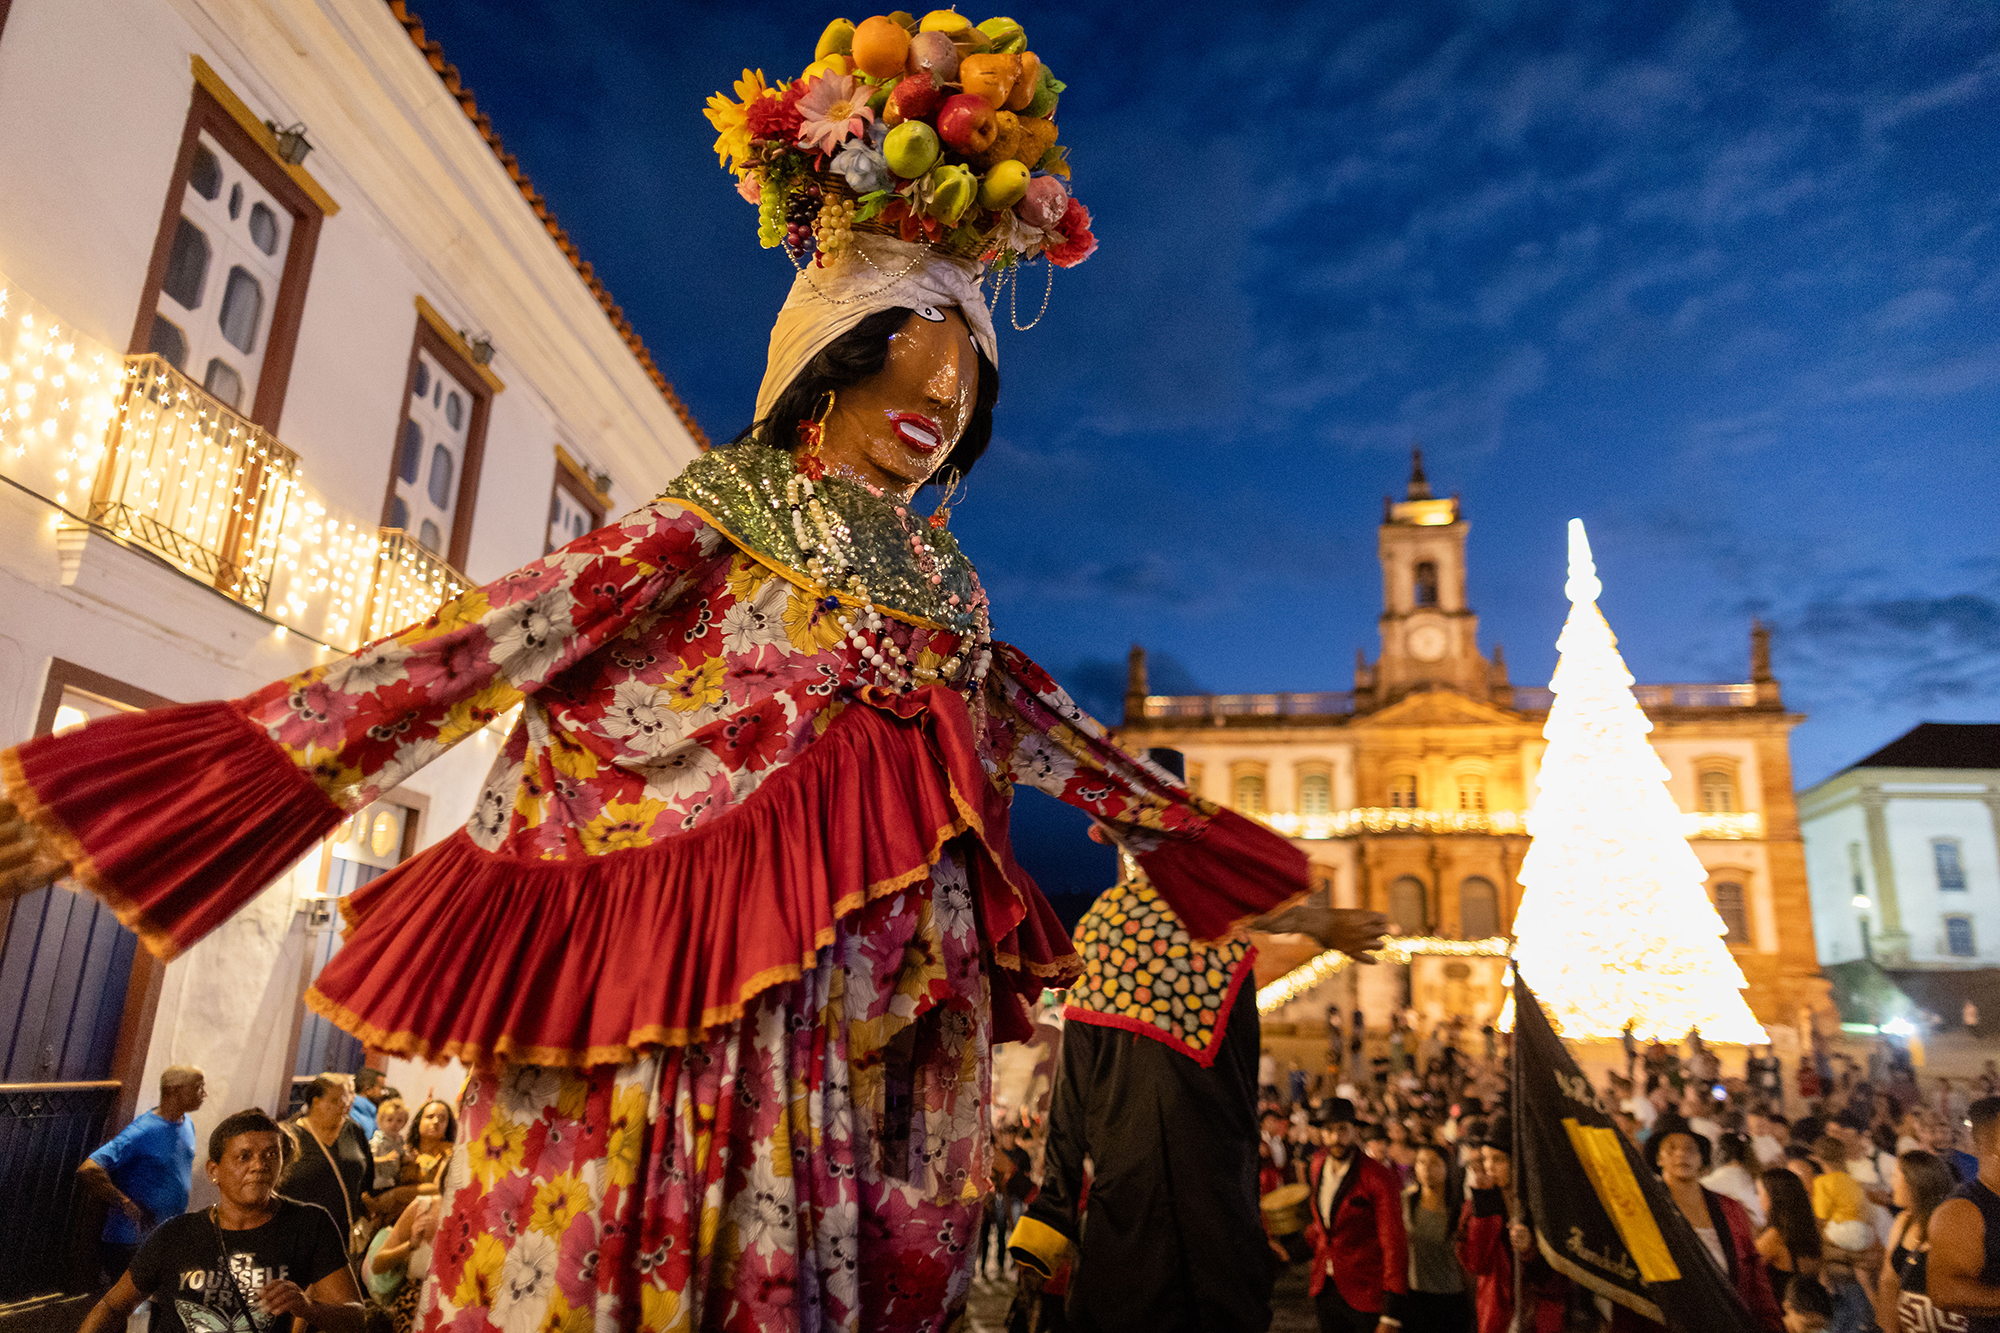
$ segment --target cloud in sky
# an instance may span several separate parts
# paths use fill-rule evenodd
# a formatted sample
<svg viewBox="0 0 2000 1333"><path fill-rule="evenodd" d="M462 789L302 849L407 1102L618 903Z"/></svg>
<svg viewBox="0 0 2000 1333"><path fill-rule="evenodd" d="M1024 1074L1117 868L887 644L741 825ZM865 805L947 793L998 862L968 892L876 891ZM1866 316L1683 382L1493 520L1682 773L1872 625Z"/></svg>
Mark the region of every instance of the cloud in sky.
<svg viewBox="0 0 2000 1333"><path fill-rule="evenodd" d="M1772 619L1789 702L1814 718L1796 734L1801 779L1823 776L1921 717L2000 718L1993 638L1994 427L2000 408L2000 10L1948 0L1841 0L1767 8L1694 0L1438 0L1132 7L1049 2L1011 8L1070 87L1058 117L1103 247L1087 265L1058 275L1042 326L1003 338L999 437L955 523L995 593L1000 631L1056 666L1116 663L1139 640L1217 690L1340 687L1357 646L1375 647L1377 498L1400 485L1411 439L1423 439L1435 484L1463 494L1473 525L1470 590L1488 641L1504 639L1518 680L1546 679L1561 618L1562 523L1584 516L1607 574L1607 609L1642 680L1741 676L1750 614ZM745 65L795 70L833 9L817 6L559 6L551 0L422 0L417 7L712 434L727 437L748 417L769 324L792 270L754 245L754 218L717 171L699 104ZM1040 305L1039 271L1021 301Z"/></svg>

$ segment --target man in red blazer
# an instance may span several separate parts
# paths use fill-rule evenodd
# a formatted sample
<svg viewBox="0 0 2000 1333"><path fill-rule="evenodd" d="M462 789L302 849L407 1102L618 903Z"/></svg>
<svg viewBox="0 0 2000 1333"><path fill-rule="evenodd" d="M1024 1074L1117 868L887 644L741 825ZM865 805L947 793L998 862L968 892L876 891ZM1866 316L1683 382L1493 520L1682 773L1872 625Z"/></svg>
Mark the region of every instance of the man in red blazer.
<svg viewBox="0 0 2000 1333"><path fill-rule="evenodd" d="M1333 1098L1322 1114L1324 1150L1313 1158L1307 1178L1311 1216L1307 1232L1314 1251L1309 1285L1322 1333L1374 1333L1401 1328L1400 1304L1408 1289L1408 1253L1401 1198L1402 1184L1398 1173L1360 1152L1352 1102Z"/></svg>

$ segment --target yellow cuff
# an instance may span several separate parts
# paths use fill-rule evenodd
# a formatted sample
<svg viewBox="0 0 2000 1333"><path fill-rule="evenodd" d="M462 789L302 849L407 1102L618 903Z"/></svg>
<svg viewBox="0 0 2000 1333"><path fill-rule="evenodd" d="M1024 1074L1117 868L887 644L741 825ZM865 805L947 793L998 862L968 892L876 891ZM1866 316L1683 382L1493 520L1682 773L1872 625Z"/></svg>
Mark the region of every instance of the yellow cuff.
<svg viewBox="0 0 2000 1333"><path fill-rule="evenodd" d="M1053 1275L1069 1247L1069 1239L1059 1231L1031 1217L1023 1216L1017 1223L1007 1245L1018 1263L1025 1263L1036 1269L1045 1278Z"/></svg>

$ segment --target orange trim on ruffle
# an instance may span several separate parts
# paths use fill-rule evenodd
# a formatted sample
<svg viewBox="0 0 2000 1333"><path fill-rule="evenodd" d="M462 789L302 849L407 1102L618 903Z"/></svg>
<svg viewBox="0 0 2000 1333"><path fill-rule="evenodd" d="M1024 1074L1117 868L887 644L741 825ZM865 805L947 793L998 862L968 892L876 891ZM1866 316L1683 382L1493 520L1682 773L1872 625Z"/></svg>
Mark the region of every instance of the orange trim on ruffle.
<svg viewBox="0 0 2000 1333"><path fill-rule="evenodd" d="M995 982L995 1001L1010 1028L1021 997L1074 976L1081 966L1059 924L1004 842L1005 807L982 810L963 792L958 773L978 761L962 701L939 686L913 696L864 700L746 800L696 829L638 848L565 859L530 858L483 851L462 831L341 902L349 939L307 998L310 1006L376 1049L420 1058L586 1065L628 1060L644 1046L685 1045L741 1017L759 994L807 975L848 916L931 876L953 842L972 834L966 865Z"/></svg>
<svg viewBox="0 0 2000 1333"><path fill-rule="evenodd" d="M68 874L109 906L118 920L139 939L144 946L163 961L172 961L182 950L172 937L149 918L143 909L102 875L81 842L40 798L23 771L15 749L0 751L0 792L13 803L23 818L68 864Z"/></svg>

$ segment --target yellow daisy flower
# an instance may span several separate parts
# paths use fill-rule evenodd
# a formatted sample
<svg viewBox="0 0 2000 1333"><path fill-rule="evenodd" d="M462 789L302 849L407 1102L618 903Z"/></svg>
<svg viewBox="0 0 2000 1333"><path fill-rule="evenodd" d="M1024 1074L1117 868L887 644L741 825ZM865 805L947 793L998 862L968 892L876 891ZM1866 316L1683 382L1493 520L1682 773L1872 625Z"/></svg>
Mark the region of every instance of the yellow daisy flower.
<svg viewBox="0 0 2000 1333"><path fill-rule="evenodd" d="M747 121L748 106L754 100L769 93L761 70L746 69L733 86L741 102L732 102L721 92L710 95L704 113L719 134L714 146L721 165L728 170L737 171L737 164L749 158L751 141Z"/></svg>
<svg viewBox="0 0 2000 1333"><path fill-rule="evenodd" d="M453 1304L462 1310L475 1307L492 1308L498 1293L502 1269L505 1261L505 1247L497 1237L489 1233L482 1233L474 1238L472 1253L468 1258L452 1298Z"/></svg>
<svg viewBox="0 0 2000 1333"><path fill-rule="evenodd" d="M690 1326L687 1314L683 1311L680 1294L672 1290L648 1284L640 1292L640 1333L684 1333Z"/></svg>
<svg viewBox="0 0 2000 1333"><path fill-rule="evenodd" d="M482 1134L468 1145L468 1165L471 1173L485 1187L490 1189L498 1178L518 1170L523 1162L528 1125L513 1121L502 1112L496 1110Z"/></svg>
<svg viewBox="0 0 2000 1333"><path fill-rule="evenodd" d="M719 702L724 698L723 683L726 663L720 656L708 658L699 663L674 673L664 685L662 692L669 707L679 712L690 712Z"/></svg>
<svg viewBox="0 0 2000 1333"><path fill-rule="evenodd" d="M587 854L593 855L648 846L653 842L650 832L658 803L645 801L623 802L612 800L606 803L603 813L579 830L579 837Z"/></svg>
<svg viewBox="0 0 2000 1333"><path fill-rule="evenodd" d="M620 1088L614 1095L610 1126L604 1160L607 1185L629 1187L636 1182L641 1147L646 1130L645 1115L645 1089L633 1085Z"/></svg>
<svg viewBox="0 0 2000 1333"><path fill-rule="evenodd" d="M566 1172L541 1184L535 1196L529 1228L559 1240L575 1217L591 1205L590 1190L575 1174Z"/></svg>
<svg viewBox="0 0 2000 1333"><path fill-rule="evenodd" d="M783 623L792 644L796 650L806 653L815 653L831 649L840 643L844 635L835 610L826 605L826 600L795 586L791 592L783 617Z"/></svg>

